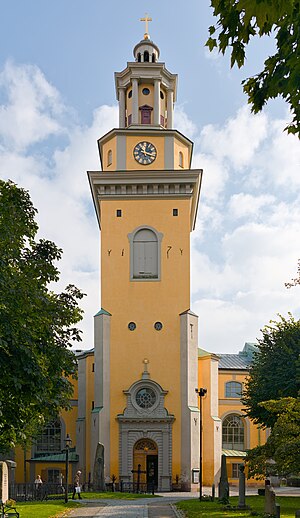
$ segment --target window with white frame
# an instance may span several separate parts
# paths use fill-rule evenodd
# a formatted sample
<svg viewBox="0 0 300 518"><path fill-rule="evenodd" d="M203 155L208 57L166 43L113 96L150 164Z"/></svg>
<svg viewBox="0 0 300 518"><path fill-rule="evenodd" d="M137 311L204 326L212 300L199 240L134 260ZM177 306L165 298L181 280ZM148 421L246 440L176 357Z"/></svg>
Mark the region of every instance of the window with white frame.
<svg viewBox="0 0 300 518"><path fill-rule="evenodd" d="M239 416L235 414L230 414L223 419L222 426L222 445L223 449L227 449L243 451L245 446L245 438L244 423L243 419Z"/></svg>
<svg viewBox="0 0 300 518"><path fill-rule="evenodd" d="M225 383L225 397L232 398L240 398L242 394L242 383L234 381L230 381Z"/></svg>
<svg viewBox="0 0 300 518"><path fill-rule="evenodd" d="M35 449L36 455L46 454L53 453L61 453L61 424L59 419L49 422L48 424L37 438L36 440Z"/></svg>
<svg viewBox="0 0 300 518"><path fill-rule="evenodd" d="M231 477L232 478L238 479L239 477L239 467L243 465L242 463L232 463L231 466L232 466Z"/></svg>

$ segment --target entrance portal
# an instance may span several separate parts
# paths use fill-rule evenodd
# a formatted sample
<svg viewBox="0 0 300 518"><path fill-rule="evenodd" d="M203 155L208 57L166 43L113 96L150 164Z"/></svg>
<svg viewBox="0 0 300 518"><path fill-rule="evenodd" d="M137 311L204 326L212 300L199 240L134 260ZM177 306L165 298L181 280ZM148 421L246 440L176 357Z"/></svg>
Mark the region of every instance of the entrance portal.
<svg viewBox="0 0 300 518"><path fill-rule="evenodd" d="M157 446L154 441L147 439L140 439L134 446L133 456L134 476L133 481L136 483L145 484L147 488L152 490L153 488L156 490L158 486L158 450ZM140 465L140 475L138 475L138 470L138 465ZM138 476L141 478L138 481Z"/></svg>

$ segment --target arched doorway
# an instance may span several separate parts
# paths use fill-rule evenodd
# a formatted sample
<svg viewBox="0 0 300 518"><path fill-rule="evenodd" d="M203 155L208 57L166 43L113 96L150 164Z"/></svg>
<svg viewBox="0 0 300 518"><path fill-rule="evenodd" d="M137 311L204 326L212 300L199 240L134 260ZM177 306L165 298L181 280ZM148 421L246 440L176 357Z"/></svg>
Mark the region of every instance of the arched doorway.
<svg viewBox="0 0 300 518"><path fill-rule="evenodd" d="M134 483L147 484L148 488L153 489L151 488L157 489L158 485L158 450L157 446L155 442L149 439L139 439L135 444L133 450L133 479Z"/></svg>

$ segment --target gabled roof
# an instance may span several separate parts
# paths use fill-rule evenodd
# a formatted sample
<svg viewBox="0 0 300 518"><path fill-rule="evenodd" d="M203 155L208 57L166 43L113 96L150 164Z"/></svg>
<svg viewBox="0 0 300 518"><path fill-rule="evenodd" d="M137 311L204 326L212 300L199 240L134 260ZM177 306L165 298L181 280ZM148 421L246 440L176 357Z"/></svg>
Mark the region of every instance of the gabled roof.
<svg viewBox="0 0 300 518"><path fill-rule="evenodd" d="M254 354L258 352L258 346L254 343L246 342L242 351L237 354L219 354L220 359L219 364L219 369L230 370L248 370L254 358Z"/></svg>

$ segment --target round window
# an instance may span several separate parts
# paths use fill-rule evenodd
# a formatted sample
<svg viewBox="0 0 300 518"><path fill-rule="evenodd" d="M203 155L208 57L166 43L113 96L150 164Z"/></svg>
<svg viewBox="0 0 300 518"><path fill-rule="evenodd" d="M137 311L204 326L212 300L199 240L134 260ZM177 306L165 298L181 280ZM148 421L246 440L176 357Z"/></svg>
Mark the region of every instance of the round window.
<svg viewBox="0 0 300 518"><path fill-rule="evenodd" d="M161 90L160 92L160 98L163 99L164 99L164 94Z"/></svg>
<svg viewBox="0 0 300 518"><path fill-rule="evenodd" d="M148 388L143 388L138 391L136 395L136 402L140 408L146 409L150 408L155 404L156 400L156 395L154 391L150 388L146 387Z"/></svg>
<svg viewBox="0 0 300 518"><path fill-rule="evenodd" d="M134 322L130 322L128 325L128 329L131 331L134 331L136 328L136 324Z"/></svg>
<svg viewBox="0 0 300 518"><path fill-rule="evenodd" d="M159 331L161 330L163 326L161 322L155 322L154 327L155 329Z"/></svg>
<svg viewBox="0 0 300 518"><path fill-rule="evenodd" d="M132 90L130 90L128 94L128 98L131 98L132 96Z"/></svg>
<svg viewBox="0 0 300 518"><path fill-rule="evenodd" d="M149 88L143 88L142 92L144 96L145 95L149 95L150 93L150 92Z"/></svg>

